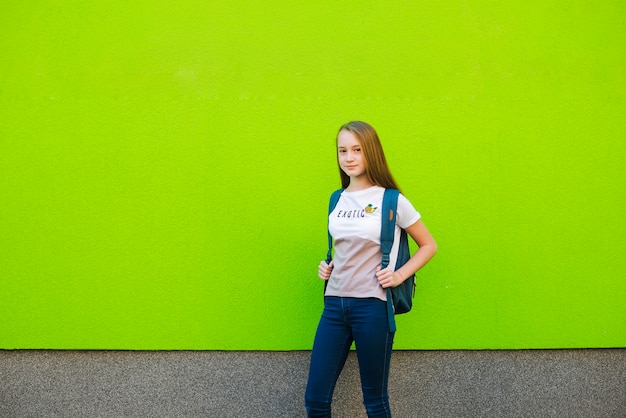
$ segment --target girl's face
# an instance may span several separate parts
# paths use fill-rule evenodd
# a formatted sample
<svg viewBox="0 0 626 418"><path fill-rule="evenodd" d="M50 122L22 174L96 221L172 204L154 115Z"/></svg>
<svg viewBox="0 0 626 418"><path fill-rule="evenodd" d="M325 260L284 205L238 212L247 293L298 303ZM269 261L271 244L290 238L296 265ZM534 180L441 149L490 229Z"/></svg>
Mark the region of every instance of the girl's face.
<svg viewBox="0 0 626 418"><path fill-rule="evenodd" d="M362 151L361 145L358 139L352 132L345 130L341 130L338 135L337 139L338 155L339 164L343 172L351 178L357 178L365 175L366 171L366 163Z"/></svg>

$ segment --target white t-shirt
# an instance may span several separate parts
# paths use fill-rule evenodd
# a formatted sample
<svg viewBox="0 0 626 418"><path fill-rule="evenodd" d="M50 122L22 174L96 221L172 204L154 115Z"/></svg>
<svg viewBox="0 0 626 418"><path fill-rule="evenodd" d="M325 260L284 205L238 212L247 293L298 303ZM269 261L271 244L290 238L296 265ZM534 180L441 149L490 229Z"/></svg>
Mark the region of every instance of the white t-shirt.
<svg viewBox="0 0 626 418"><path fill-rule="evenodd" d="M325 296L334 296L364 298L373 297L386 301L386 291L380 286L376 277L377 267L381 265L382 253L380 246L381 214L384 187L374 186L367 189L351 192L343 191L335 208L329 216L329 230L334 240L334 267L325 292ZM406 198L400 193L398 201L394 242L390 256L390 266L395 266L400 238L400 228L406 229L420 219L420 215Z"/></svg>

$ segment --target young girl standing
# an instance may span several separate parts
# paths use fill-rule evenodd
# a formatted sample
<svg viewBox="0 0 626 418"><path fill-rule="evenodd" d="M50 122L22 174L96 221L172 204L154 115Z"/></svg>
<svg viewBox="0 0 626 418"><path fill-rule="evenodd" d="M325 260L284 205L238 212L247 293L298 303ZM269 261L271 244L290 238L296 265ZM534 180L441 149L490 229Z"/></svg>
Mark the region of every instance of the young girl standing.
<svg viewBox="0 0 626 418"><path fill-rule="evenodd" d="M343 191L335 208L329 216L329 231L334 240L335 256L330 263L320 262L318 276L327 282L324 300L324 309L317 330L312 351L309 375L305 398L308 417L330 417L332 397L336 383L353 342L355 343L360 373L364 404L369 417L391 417L387 387L394 334L389 328L386 299L386 288L397 286L427 263L437 251L436 242L420 219L420 215L403 195L399 196L396 217L395 243L399 241L400 228L404 229L418 245L419 249L402 267L393 271L398 248L395 244L388 268L381 269L382 252L380 247L381 213L383 194L386 188L399 189L390 172L377 132L366 122L354 121L341 126L337 138L338 161Z"/></svg>

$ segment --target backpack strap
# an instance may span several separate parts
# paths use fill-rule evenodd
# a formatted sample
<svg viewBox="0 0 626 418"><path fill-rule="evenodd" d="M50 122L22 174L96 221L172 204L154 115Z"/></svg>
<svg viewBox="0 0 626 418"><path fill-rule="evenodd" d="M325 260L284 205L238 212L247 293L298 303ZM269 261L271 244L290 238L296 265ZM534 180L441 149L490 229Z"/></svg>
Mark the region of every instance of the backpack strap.
<svg viewBox="0 0 626 418"><path fill-rule="evenodd" d="M342 193L344 189L339 189L334 191L330 197L328 215L330 215L336 206ZM326 263L329 264L332 260L332 256L333 240L329 230L328 231L328 249L326 259ZM328 284L328 281L324 281L324 295Z"/></svg>
<svg viewBox="0 0 626 418"><path fill-rule="evenodd" d="M385 189L382 206L381 219L381 234L380 238L382 255L381 269L385 269L389 264L390 260L390 254L393 246L395 230L397 206L399 191L395 189ZM390 331L395 333L396 329L394 314L394 309L391 288L386 288L387 310Z"/></svg>
<svg viewBox="0 0 626 418"><path fill-rule="evenodd" d="M342 193L344 189L339 189L332 193L330 199L329 206L328 215L330 215L336 206ZM326 258L326 263L329 264L332 260L332 254L333 240L329 230L328 231L328 250Z"/></svg>

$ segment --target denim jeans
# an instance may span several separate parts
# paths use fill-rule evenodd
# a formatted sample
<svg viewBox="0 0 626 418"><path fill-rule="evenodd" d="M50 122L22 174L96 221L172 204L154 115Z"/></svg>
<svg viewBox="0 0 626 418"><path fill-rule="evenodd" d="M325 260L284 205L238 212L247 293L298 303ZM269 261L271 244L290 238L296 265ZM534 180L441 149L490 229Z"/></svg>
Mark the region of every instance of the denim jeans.
<svg viewBox="0 0 626 418"><path fill-rule="evenodd" d="M347 358L352 342L355 342L363 395L363 402L369 417L391 417L388 398L388 379L394 333L389 331L386 302L373 298L357 298L325 297L324 310L317 329L311 356L309 375L305 398L305 405L309 417L331 417L331 403L336 383Z"/></svg>

